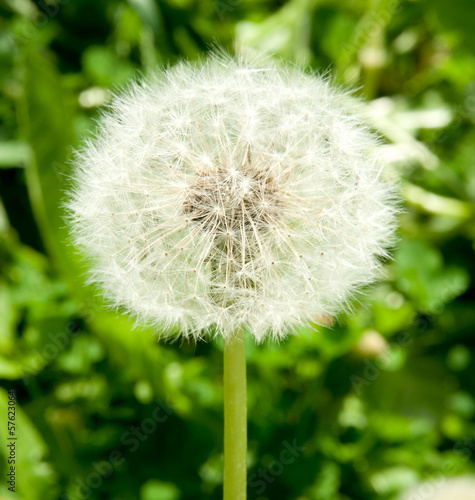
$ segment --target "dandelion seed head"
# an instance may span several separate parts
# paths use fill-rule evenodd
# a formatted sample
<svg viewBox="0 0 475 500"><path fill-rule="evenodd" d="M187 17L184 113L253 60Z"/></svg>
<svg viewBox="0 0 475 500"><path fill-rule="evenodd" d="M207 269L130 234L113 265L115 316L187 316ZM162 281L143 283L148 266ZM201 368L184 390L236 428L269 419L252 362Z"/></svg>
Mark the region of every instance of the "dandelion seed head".
<svg viewBox="0 0 475 500"><path fill-rule="evenodd" d="M324 78L307 74L298 68L262 59L213 55L201 63L182 63L137 83L115 96L108 111L103 115L96 135L75 157L75 186L68 206L74 239L92 260L91 280L101 287L109 301L135 315L139 322L161 327L162 332L178 326L185 336L198 336L210 330L227 339L244 326L260 341L268 337L283 338L298 325L313 323L315 317L334 316L347 306L356 292L375 278L387 248L392 244L396 213L393 189L383 178L377 140L360 119L357 105L346 95L332 88Z"/></svg>

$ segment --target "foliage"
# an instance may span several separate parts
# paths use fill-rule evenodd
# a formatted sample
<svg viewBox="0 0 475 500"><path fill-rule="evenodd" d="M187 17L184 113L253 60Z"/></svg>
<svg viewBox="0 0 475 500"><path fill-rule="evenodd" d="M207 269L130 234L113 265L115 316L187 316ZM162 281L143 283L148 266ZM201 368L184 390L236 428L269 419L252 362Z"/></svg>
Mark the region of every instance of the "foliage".
<svg viewBox="0 0 475 500"><path fill-rule="evenodd" d="M418 480L474 472L475 362L472 355L474 326L475 150L475 61L473 21L475 6L470 0L289 1L211 0L139 0L34 2L24 0L0 2L0 363L1 403L0 434L4 444L6 391L15 388L18 398L17 424L20 431L18 496L0 485L0 498L42 499L179 500L220 497L222 476L222 347L218 342L191 344L157 344L153 331L135 330L129 320L104 307L94 290L83 286L84 265L68 241L61 210L72 148L89 132L110 91L134 75L183 57L196 58L216 41L228 48L236 41L254 45L323 72L330 68L337 83L354 88L368 101L371 118L385 140L406 201L397 248L381 282L368 290L351 315L317 333L306 331L280 344L248 345L249 383L249 499L390 500ZM5 477L5 446L0 447L0 477Z"/></svg>

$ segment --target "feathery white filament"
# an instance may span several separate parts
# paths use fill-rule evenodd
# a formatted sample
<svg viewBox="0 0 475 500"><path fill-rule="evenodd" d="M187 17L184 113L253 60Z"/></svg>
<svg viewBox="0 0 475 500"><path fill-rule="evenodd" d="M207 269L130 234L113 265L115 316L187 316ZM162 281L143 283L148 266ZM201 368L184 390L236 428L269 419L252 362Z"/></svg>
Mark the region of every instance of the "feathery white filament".
<svg viewBox="0 0 475 500"><path fill-rule="evenodd" d="M142 322L164 327L179 326L184 335L194 335L211 328L226 338L245 325L259 341L267 336L284 337L293 326L311 321L318 315L333 315L339 312L358 288L374 280L379 258L392 240L395 210L392 189L382 180L376 140L362 123L349 98L332 88L322 78L305 74L301 69L246 57L213 56L198 64L182 63L149 79L136 83L115 97L109 111L103 116L97 136L76 156L75 187L69 207L76 242L94 259L92 280L103 288L108 298L135 315Z"/></svg>

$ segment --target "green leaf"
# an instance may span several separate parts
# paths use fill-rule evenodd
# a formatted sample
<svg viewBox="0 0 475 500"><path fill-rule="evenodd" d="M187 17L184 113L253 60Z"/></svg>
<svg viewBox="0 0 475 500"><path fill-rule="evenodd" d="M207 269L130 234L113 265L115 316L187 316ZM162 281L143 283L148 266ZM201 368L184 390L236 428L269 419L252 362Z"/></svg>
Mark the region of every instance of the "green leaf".
<svg viewBox="0 0 475 500"><path fill-rule="evenodd" d="M465 291L470 283L468 273L462 268L445 266L441 254L434 248L425 243L416 241L402 241L396 253L394 265L396 272L395 278L399 289L415 301L421 309L431 314L440 313L446 304Z"/></svg>
<svg viewBox="0 0 475 500"><path fill-rule="evenodd" d="M453 0L450 2L443 0L432 0L429 4L435 11L439 22L444 28L457 34L461 42L465 42L472 50L475 45L475 32L473 28L473 21L475 18L475 2L464 0Z"/></svg>
<svg viewBox="0 0 475 500"><path fill-rule="evenodd" d="M72 111L58 73L52 62L32 49L24 53L21 67L24 77L24 89L23 98L20 104L21 129L24 139L30 144L32 155L30 165L26 170L27 184L32 205L45 245L57 268L66 271L68 267L62 250L59 246L59 242L65 242L67 237L60 200L62 199L65 186L66 174L70 171L67 162L71 154L71 148L74 140L72 116Z"/></svg>
<svg viewBox="0 0 475 500"><path fill-rule="evenodd" d="M134 73L134 69L130 62L119 58L117 54L111 48L100 46L92 46L86 50L83 56L83 66L85 71L94 81L96 85L108 87L114 84L123 84L132 77Z"/></svg>
<svg viewBox="0 0 475 500"><path fill-rule="evenodd" d="M28 144L24 142L20 141L10 141L6 142L0 142L0 168L23 167L27 165L30 159L30 150Z"/></svg>
<svg viewBox="0 0 475 500"><path fill-rule="evenodd" d="M178 488L174 484L168 483L163 482L155 480L151 480L145 483L141 489L141 500L178 500L180 497L180 493Z"/></svg>
<svg viewBox="0 0 475 500"><path fill-rule="evenodd" d="M58 496L56 485L56 475L51 466L45 459L48 449L43 439L17 400L15 415L15 422L17 431L16 462L16 470L17 492L20 499L37 500L57 500ZM0 419L0 436L2 443L6 443L7 420L7 411L9 396L5 390L0 387L0 408L2 409ZM5 445L0 448L0 455L6 461L9 450Z"/></svg>

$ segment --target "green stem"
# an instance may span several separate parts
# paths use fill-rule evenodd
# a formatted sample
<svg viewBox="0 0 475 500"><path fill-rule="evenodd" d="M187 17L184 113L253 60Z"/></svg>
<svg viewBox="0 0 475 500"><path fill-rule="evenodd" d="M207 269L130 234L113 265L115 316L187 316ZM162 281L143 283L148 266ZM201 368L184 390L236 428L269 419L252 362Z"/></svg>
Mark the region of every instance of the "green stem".
<svg viewBox="0 0 475 500"><path fill-rule="evenodd" d="M224 473L224 493L223 500L246 500L247 470L246 464L247 452L247 400L245 330L241 330L231 341L225 343L224 350Z"/></svg>

